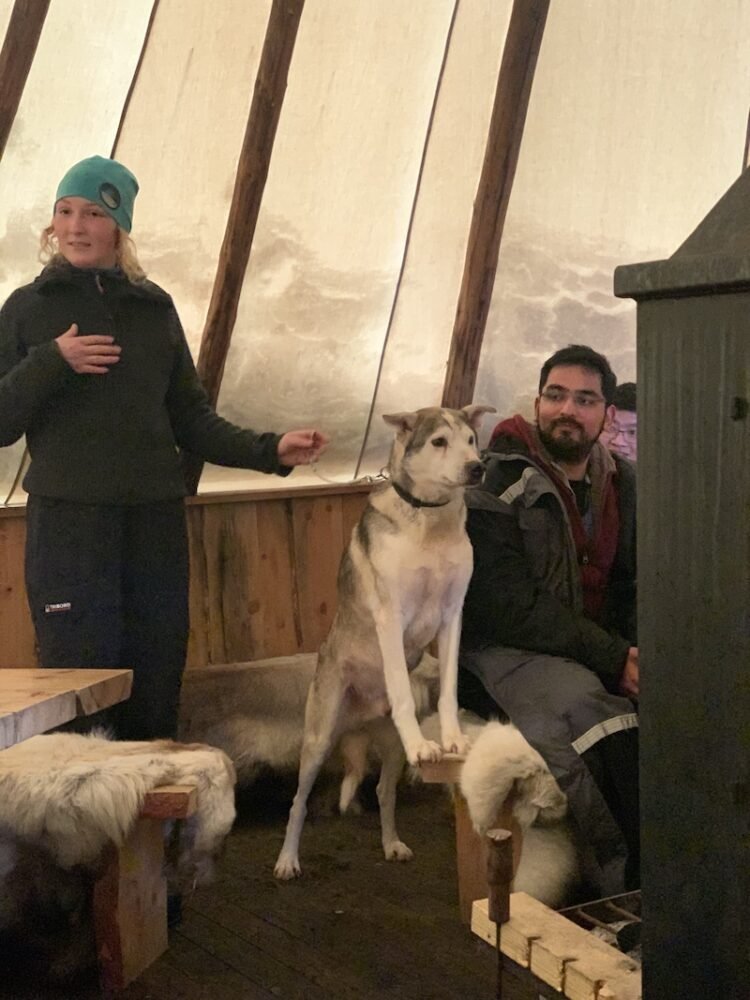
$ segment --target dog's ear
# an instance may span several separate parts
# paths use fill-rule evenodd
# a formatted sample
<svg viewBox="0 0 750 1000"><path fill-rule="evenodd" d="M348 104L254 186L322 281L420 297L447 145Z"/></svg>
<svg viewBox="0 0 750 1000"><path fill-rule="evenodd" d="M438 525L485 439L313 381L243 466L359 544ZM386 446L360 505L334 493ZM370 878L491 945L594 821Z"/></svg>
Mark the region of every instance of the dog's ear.
<svg viewBox="0 0 750 1000"><path fill-rule="evenodd" d="M478 432L481 427L482 419L485 413L496 413L497 411L495 407L484 405L472 405L463 406L461 412L465 415L468 422L473 429Z"/></svg>
<svg viewBox="0 0 750 1000"><path fill-rule="evenodd" d="M384 414L383 418L386 423L398 429L399 433L406 433L410 432L414 429L418 416L416 412L400 412L393 414Z"/></svg>

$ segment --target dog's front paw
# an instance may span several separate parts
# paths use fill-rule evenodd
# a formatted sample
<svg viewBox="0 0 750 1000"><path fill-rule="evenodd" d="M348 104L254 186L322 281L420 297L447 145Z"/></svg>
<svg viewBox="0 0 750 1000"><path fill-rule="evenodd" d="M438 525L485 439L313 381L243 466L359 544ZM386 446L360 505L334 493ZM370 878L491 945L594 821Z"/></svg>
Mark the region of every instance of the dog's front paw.
<svg viewBox="0 0 750 1000"><path fill-rule="evenodd" d="M411 765L416 766L421 762L438 762L442 757L443 751L439 744L430 740L423 740L406 749L406 753L408 761Z"/></svg>
<svg viewBox="0 0 750 1000"><path fill-rule="evenodd" d="M396 840L385 846L384 844L384 854L387 861L410 861L413 857L413 853L409 847L400 840Z"/></svg>
<svg viewBox="0 0 750 1000"><path fill-rule="evenodd" d="M448 736L442 740L442 745L444 752L464 755L468 753L471 745L470 739L461 732Z"/></svg>
<svg viewBox="0 0 750 1000"><path fill-rule="evenodd" d="M302 874L299 859L295 856L285 856L283 852L279 857L274 868L274 877L281 880L289 880L298 877Z"/></svg>

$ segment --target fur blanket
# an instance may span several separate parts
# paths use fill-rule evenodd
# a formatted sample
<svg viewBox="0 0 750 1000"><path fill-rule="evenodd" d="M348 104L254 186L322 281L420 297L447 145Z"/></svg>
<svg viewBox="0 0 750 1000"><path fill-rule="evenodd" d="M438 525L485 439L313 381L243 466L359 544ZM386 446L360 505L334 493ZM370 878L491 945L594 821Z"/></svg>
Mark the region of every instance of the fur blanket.
<svg viewBox="0 0 750 1000"><path fill-rule="evenodd" d="M148 742L112 742L100 735L60 733L32 737L0 753L0 797L3 826L24 843L43 849L60 868L96 865L106 844L122 845L136 822L147 791L164 784L191 784L197 786L197 811L181 827L175 870L180 881L204 882L212 873L212 860L232 826L235 817L234 796L235 775L230 760L218 749L201 745L184 745L165 740Z"/></svg>
<svg viewBox="0 0 750 1000"><path fill-rule="evenodd" d="M250 785L265 771L296 774L299 765L307 693L315 671L317 654L311 653L249 662L192 669L183 674L179 730L180 739L201 741L220 748L230 757L237 771L237 781L240 786ZM409 677L419 719L435 709L439 690L438 660L426 653ZM340 760L340 753L332 756L333 767L347 771L357 768L356 764Z"/></svg>
<svg viewBox="0 0 750 1000"><path fill-rule="evenodd" d="M553 908L565 905L580 880L580 857L571 826L567 820L567 801L541 756L529 744L516 727L509 723L490 722L462 709L459 718L462 730L473 740L461 773L460 789L466 800L473 827L482 836L495 825L507 796L514 790L512 812L522 832L521 856L512 887L514 891L523 891ZM427 736L438 723L436 717L430 717L421 725Z"/></svg>
<svg viewBox="0 0 750 1000"><path fill-rule="evenodd" d="M147 791L164 784L191 784L197 787L197 811L191 818L175 825L176 837L170 837L166 875L173 891L209 880L215 856L234 821L234 770L223 752L203 745L185 746L167 741L114 743L101 736L58 733L34 737L0 753L0 977L13 995L15 981L28 986L30 977L42 987L51 983L72 988L82 974L96 959L92 911L92 887L101 868L102 850L109 843L121 846L137 820Z"/></svg>

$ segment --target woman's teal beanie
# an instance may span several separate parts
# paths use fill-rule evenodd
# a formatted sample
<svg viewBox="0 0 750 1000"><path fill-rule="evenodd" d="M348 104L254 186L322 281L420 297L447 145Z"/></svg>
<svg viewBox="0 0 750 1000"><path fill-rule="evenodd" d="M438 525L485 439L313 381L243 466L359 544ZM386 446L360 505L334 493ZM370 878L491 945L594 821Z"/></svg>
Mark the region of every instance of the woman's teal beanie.
<svg viewBox="0 0 750 1000"><path fill-rule="evenodd" d="M64 197L81 197L99 205L110 215L125 232L131 232L134 200L139 189L138 183L131 171L117 161L99 156L92 156L77 163L68 170L58 186L55 202Z"/></svg>

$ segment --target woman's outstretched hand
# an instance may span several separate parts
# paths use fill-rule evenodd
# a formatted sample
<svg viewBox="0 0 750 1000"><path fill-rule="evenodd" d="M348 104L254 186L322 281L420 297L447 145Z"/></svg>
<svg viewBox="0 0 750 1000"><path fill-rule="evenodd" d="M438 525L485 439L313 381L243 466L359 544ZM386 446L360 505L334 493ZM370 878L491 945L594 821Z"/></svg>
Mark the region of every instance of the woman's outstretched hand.
<svg viewBox="0 0 750 1000"><path fill-rule="evenodd" d="M303 429L287 432L281 438L278 445L278 457L281 464L290 467L307 464L316 461L329 442L328 436L317 430L311 429Z"/></svg>

